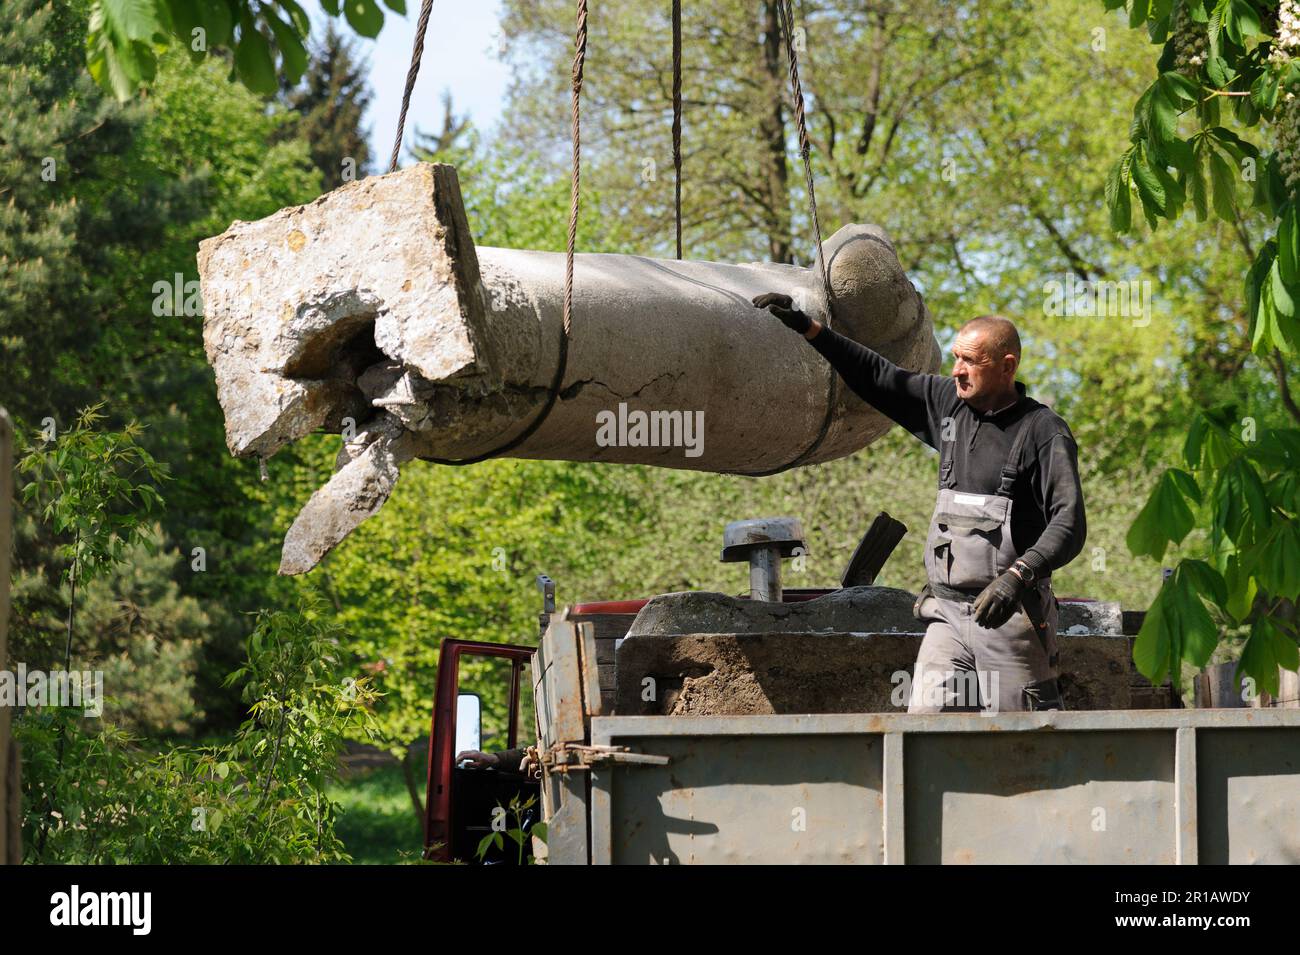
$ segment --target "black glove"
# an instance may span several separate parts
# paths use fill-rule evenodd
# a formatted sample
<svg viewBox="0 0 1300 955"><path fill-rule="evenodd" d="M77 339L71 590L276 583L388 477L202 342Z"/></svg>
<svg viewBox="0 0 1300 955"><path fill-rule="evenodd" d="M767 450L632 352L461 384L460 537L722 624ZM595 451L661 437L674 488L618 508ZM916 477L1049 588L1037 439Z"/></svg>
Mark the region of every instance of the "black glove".
<svg viewBox="0 0 1300 955"><path fill-rule="evenodd" d="M793 308L793 301L790 296L780 293L764 293L753 298L752 303L755 307L766 308L792 330L801 334L806 333L811 327L812 322L811 318L801 311Z"/></svg>
<svg viewBox="0 0 1300 955"><path fill-rule="evenodd" d="M1020 606L1022 597L1026 584L1014 571L1008 570L992 581L976 598L973 604L973 613L976 623L985 628L994 629L1001 626L1011 618Z"/></svg>

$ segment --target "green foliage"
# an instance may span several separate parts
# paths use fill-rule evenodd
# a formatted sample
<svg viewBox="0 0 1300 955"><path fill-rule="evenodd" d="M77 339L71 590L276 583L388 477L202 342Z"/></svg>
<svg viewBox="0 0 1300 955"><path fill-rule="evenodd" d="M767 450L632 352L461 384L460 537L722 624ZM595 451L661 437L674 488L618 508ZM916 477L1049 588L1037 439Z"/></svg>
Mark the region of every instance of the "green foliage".
<svg viewBox="0 0 1300 955"><path fill-rule="evenodd" d="M1135 647L1135 659L1142 673L1155 681L1169 674L1177 685L1182 659L1199 668L1211 658L1222 629L1250 625L1250 635L1242 651L1241 666L1261 690L1278 693L1278 664L1294 670L1300 661L1292 608L1300 595L1300 430L1267 428L1256 433L1253 420L1245 419L1238 430L1236 408L1222 407L1196 414L1183 449L1187 469L1166 469L1128 534L1130 551L1160 561L1168 544L1180 544L1194 526L1196 510L1210 526L1206 548L1210 561L1184 557L1163 585L1145 621ZM1213 620L1205 601L1216 609L1220 621Z"/></svg>
<svg viewBox="0 0 1300 955"><path fill-rule="evenodd" d="M1286 360L1300 345L1300 324L1294 302L1300 291L1300 236L1297 232L1295 179L1282 176L1296 139L1295 114L1287 105L1300 91L1300 62L1265 30L1279 18L1275 3L1252 0L1176 0L1129 5L1130 25L1147 26L1152 41L1163 45L1156 79L1136 101L1129 146L1112 170L1105 189L1113 227L1122 232L1131 228L1130 191L1135 191L1149 227L1178 218L1189 193L1197 221L1207 221L1210 211L1235 228L1251 261L1243 288L1248 329L1235 346L1272 361L1288 411L1299 422L1300 413L1288 397ZM1228 404L1195 412L1182 454L1188 470L1167 468L1127 534L1130 552L1161 560L1169 543L1180 544L1198 522L1209 530L1205 560L1183 558L1157 594L1135 647L1135 659L1143 675L1158 680L1168 673L1177 684L1182 661L1203 667L1215 649L1222 628L1251 627L1239 666L1262 690L1277 693L1279 665L1295 670L1300 661L1292 610L1300 594L1300 512L1295 492L1300 476L1300 430L1257 427L1251 415L1237 432L1237 408ZM1221 102L1226 98L1241 129L1263 141L1266 122L1274 131L1273 153L1222 125ZM1253 252L1244 225L1254 215L1275 232ZM1185 140L1178 135L1183 113L1195 120L1195 129ZM1238 187L1242 180L1255 183L1247 204ZM1206 603L1220 615L1215 622Z"/></svg>
<svg viewBox="0 0 1300 955"><path fill-rule="evenodd" d="M1276 5L1251 0L1182 0L1145 7L1135 18L1150 25L1153 39L1164 44L1159 76L1136 101L1131 132L1132 145L1113 166L1106 191L1113 224L1121 233L1130 229L1130 192L1135 191L1148 226L1156 230L1161 219L1174 220L1181 214L1188 190L1198 221L1205 221L1211 208L1223 220L1237 226L1250 210L1237 193L1240 182L1254 183L1249 205L1275 220L1276 236L1262 245L1248 274L1245 299L1249 302L1250 344L1255 354L1290 353L1300 344L1300 322L1295 315L1294 298L1300 294L1300 277L1296 273L1295 180L1284 180L1279 160L1289 149L1287 136L1294 136L1294 118L1284 105L1300 91L1300 61L1274 48L1260 26L1268 17L1276 22ZM1221 100L1227 98L1242 129L1263 132L1261 121L1272 125L1276 144L1272 155L1221 124ZM1182 62L1175 55L1181 35L1199 30L1207 34L1209 53L1203 60ZM1189 112L1198 127L1186 138L1179 138L1180 117Z"/></svg>
<svg viewBox="0 0 1300 955"><path fill-rule="evenodd" d="M283 475L293 469L298 456L291 450L274 462L275 483L261 483L254 463L232 459L225 448L223 420L203 352L201 315L159 314L153 303L156 282L171 288L177 276L197 288L195 253L199 240L224 231L234 219L255 220L288 205L309 201L320 193L321 179L304 140L293 135L294 116L280 106L269 106L240 85L227 82L217 61L192 62L175 50L162 56L143 122L129 149L119 158L114 182L81 185L84 203L130 202L169 183L186 190L190 203L188 215L167 220L166 236L145 252L115 257L97 281L117 297L106 321L106 334L92 363L113 408L132 408L148 426L147 438L152 451L172 472L163 524L166 536L188 554L195 545L205 548L208 560L204 572L192 572L182 564L174 575L187 594L199 600L210 620L196 681L208 728L234 729L242 713L237 699L220 682L240 661L252 610L290 598L294 589L275 577L276 557L264 532L271 503L291 486ZM67 315L70 325L86 324L82 315Z"/></svg>
<svg viewBox="0 0 1300 955"><path fill-rule="evenodd" d="M79 45L86 24L78 3L49 3L44 0L13 0L0 6L0 115L5 116L5 132L0 137L0 399L21 425L53 417L61 424L80 407L105 397L102 389L116 370L96 360L104 341L144 321L116 322L127 294L109 278L117 261L137 259L156 248L172 225L191 216L192 183L155 182L128 195L110 187L120 179L120 157L130 149L147 112L141 103L122 108L106 100L85 71Z"/></svg>
<svg viewBox="0 0 1300 955"><path fill-rule="evenodd" d="M68 560L68 580L90 580L121 561L127 548L146 539L148 532L147 520L163 503L156 484L166 478L166 472L138 442L141 430L134 422L119 432L98 430L96 426L103 421L102 404L83 409L72 430L47 443L37 444L19 461L19 469L27 478L21 498L41 511L43 520L65 539L58 554Z"/></svg>
<svg viewBox="0 0 1300 955"><path fill-rule="evenodd" d="M327 622L318 603L306 595L296 611L259 611L257 626L249 639L248 663L230 675L229 683L244 683L243 699L250 704L250 717L241 728L236 744L244 754L248 765L264 776L260 806L273 799L282 803L318 799L325 786L336 774L338 756L347 738L372 739L378 727L371 709L377 697L368 677L341 677L340 643L345 634L340 626Z"/></svg>
<svg viewBox="0 0 1300 955"><path fill-rule="evenodd" d="M166 547L161 526L154 524L144 542L131 546L106 574L85 584L78 612L78 655L85 667L103 670L105 686L111 688L112 697L105 709L106 718L132 734L155 737L191 732L204 715L196 695L196 678L203 642L208 636L212 622L197 600L182 593L172 575L182 559L177 549ZM47 658L28 656L28 660Z"/></svg>
<svg viewBox="0 0 1300 955"><path fill-rule="evenodd" d="M230 75L256 94L271 95L278 89L280 73L293 85L303 77L308 61L306 45L310 29L309 16L294 0L93 0L86 39L87 63L96 81L123 101L154 80L157 70L157 50L176 44L197 61L216 49L232 52ZM377 0L322 0L321 7L333 18L343 12L350 26L363 37L377 37L386 17ZM405 0L383 0L388 9L404 16Z"/></svg>
<svg viewBox="0 0 1300 955"><path fill-rule="evenodd" d="M322 40L313 49L307 71L301 83L284 91L281 98L296 119L286 127L286 133L309 144L312 161L321 172L326 191L367 175L371 157L363 119L372 97L366 82L368 64L358 60L356 45L335 31L331 24Z"/></svg>
<svg viewBox="0 0 1300 955"><path fill-rule="evenodd" d="M1181 543L1193 527L1194 518L1185 498L1189 496L1199 503L1200 495L1195 483L1186 472L1176 469L1168 469L1163 475L1148 501L1130 529L1126 539L1129 549L1136 556L1148 556L1157 561L1163 558L1168 542Z"/></svg>
<svg viewBox="0 0 1300 955"><path fill-rule="evenodd" d="M253 220L319 195L321 182L292 114L226 79L219 59L192 63L181 49L160 53L150 95L123 108L104 96L84 69L85 4L16 0L0 5L0 108L15 133L0 135L0 399L26 433L52 421L61 433L90 401L104 403L105 426L118 429L132 416L145 427L139 443L172 474L161 539L187 553L201 545L209 557L204 573L177 564L169 575L209 620L189 636L201 640L194 702L211 727L234 730L242 716L238 701L220 682L240 661L249 626L245 612L292 597L294 587L275 577L274 541L263 530L278 496L290 491L297 455L292 449L273 462L276 482L260 483L255 465L230 458L203 348L201 314L159 308L158 287L196 290L195 251L200 239L222 232L234 219ZM34 520L29 508L19 513L14 568L23 593L15 592L16 629L35 646L51 643L60 602L57 577L69 570L49 527ZM88 654L101 650L88 626L80 637ZM147 648L141 642L128 659L140 663ZM190 665L174 655L166 667ZM172 653L159 646L157 664ZM124 647L102 647L120 658Z"/></svg>
<svg viewBox="0 0 1300 955"><path fill-rule="evenodd" d="M216 747L177 747L150 755L112 719L118 700L102 721L83 719L70 709L26 708L15 731L24 747L25 827L30 862L254 862L327 861L346 858L332 829L337 809L325 794L345 740L373 734L375 693L367 679L344 678L339 665L340 628L322 621L318 606L306 600L296 609L261 612L249 641L247 662L227 682L241 684L249 715L232 742ZM27 481L22 495L57 536L73 538L57 550L68 566L68 625L64 667L71 668L77 585L99 610L88 622L104 627L94 638L100 650L117 639L122 653L105 667L107 677L119 676L139 654L153 655L160 635L140 617L126 563L158 534L146 521L162 504L155 485L165 472L138 443L139 427L101 431L102 416L96 406L83 412L72 430L27 452L19 466ZM182 719L190 715L174 696L187 688L166 683L192 670L192 644L168 641L169 656L145 675L161 682L159 697L132 700L136 724ZM173 585L146 599L150 609L160 609L176 593ZM104 605L126 613L123 624ZM83 589L94 582L106 585L101 591ZM179 610L194 615L193 602Z"/></svg>
<svg viewBox="0 0 1300 955"><path fill-rule="evenodd" d="M525 799L521 799L521 794L514 793L506 806L497 805L493 815L492 831L483 837L476 848L476 856L481 862L493 846L499 851L504 849L507 837L515 846L517 864L525 865L525 852L527 840L533 836L544 842L546 835L546 824L541 822L528 823L536 814L528 812L538 803L537 795L530 795ZM527 857L527 864L534 864L534 858L530 853Z"/></svg>
<svg viewBox="0 0 1300 955"><path fill-rule="evenodd" d="M97 432L98 415L92 411L82 416L77 429L48 444L38 435L36 448L25 457L27 483L22 494L28 505L19 513L17 551L42 553L42 562L15 564L10 648L14 659L43 670L70 664L73 649L82 667L103 670L113 693L109 716L129 729L179 733L191 729L191 720L202 715L194 698L194 677L201 643L210 621L195 599L182 595L171 575L180 558L175 549L167 549L160 525L147 523L147 512L157 509L157 493L150 484L135 487L133 470L154 479L163 472L135 442L138 428L117 432ZM77 516L70 542L64 516L69 510Z"/></svg>
<svg viewBox="0 0 1300 955"><path fill-rule="evenodd" d="M391 764L349 772L326 791L341 809L336 830L354 864L374 864L419 863L422 855L423 819L413 816L405 780L400 765Z"/></svg>
<svg viewBox="0 0 1300 955"><path fill-rule="evenodd" d="M407 467L383 510L348 537L306 581L333 609L334 617L352 634L348 647L359 670L371 673L384 696L375 710L383 745L400 758L410 742L427 736L442 637L534 645L540 600L533 578L544 571L563 581L585 580L609 561L609 542L620 540L630 526L641 526L642 512L630 489L619 483L613 469L578 464L501 459L461 468ZM468 661L461 666L461 689L483 694L485 736L504 734L506 715L499 671L488 661ZM327 449L322 447L320 469L328 468Z"/></svg>
<svg viewBox="0 0 1300 955"><path fill-rule="evenodd" d="M154 754L107 721L92 728L70 710L26 710L14 728L24 752L24 824L27 861L45 863L238 864L349 861L335 830L339 806L326 794L345 739L367 734L375 695L367 679L344 678L336 663L340 631L318 620L318 609L307 602L296 610L262 613L250 641L247 665L230 678L243 684L250 715L233 742L211 746L177 746ZM48 841L35 834L48 823ZM67 746L61 768L58 753Z"/></svg>

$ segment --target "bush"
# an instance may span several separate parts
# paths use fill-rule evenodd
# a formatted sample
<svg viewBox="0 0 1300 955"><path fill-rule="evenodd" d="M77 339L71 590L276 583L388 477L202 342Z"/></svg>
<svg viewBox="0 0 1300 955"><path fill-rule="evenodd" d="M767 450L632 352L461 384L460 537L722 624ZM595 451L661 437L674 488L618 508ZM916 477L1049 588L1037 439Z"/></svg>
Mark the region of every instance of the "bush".
<svg viewBox="0 0 1300 955"><path fill-rule="evenodd" d="M239 863L350 862L335 829L339 806L326 795L326 785L336 777L339 756L346 738L373 736L375 693L366 679L338 678L339 629L320 620L314 605L308 601L294 611L263 611L250 638L248 665L232 674L231 682L242 683L250 714L232 743L208 746L176 746L154 753L109 721L90 721L71 709L27 709L14 727L24 753L24 842L28 863Z"/></svg>

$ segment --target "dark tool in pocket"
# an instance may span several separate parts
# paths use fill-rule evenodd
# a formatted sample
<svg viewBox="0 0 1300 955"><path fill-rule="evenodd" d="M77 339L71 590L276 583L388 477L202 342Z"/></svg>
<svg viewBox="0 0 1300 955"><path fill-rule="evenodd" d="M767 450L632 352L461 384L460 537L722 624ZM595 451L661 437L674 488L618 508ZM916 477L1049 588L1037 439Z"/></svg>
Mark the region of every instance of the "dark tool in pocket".
<svg viewBox="0 0 1300 955"><path fill-rule="evenodd" d="M1047 621L1040 590L1035 586L1031 585L1026 587L1022 595L1022 605L1038 639L1045 653L1049 655L1049 665L1055 667L1058 662L1059 654L1051 654L1048 649L1047 638Z"/></svg>
<svg viewBox="0 0 1300 955"><path fill-rule="evenodd" d="M1055 677L1025 685L1022 689L1028 711L1063 710L1065 709L1060 693L1058 681Z"/></svg>

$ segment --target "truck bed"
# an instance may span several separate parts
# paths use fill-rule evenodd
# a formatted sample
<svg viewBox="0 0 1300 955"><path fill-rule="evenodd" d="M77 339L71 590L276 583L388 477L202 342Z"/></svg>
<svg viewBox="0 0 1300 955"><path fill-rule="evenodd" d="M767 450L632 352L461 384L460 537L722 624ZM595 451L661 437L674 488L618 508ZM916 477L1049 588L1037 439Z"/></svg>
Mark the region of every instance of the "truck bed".
<svg viewBox="0 0 1300 955"><path fill-rule="evenodd" d="M592 744L630 747L635 752L668 756L666 766L601 765L590 773L590 862L595 863L1291 863L1300 863L1300 709L1232 709L1013 713L989 717L971 714L826 714L729 717L593 717ZM553 855L550 862L585 861Z"/></svg>

